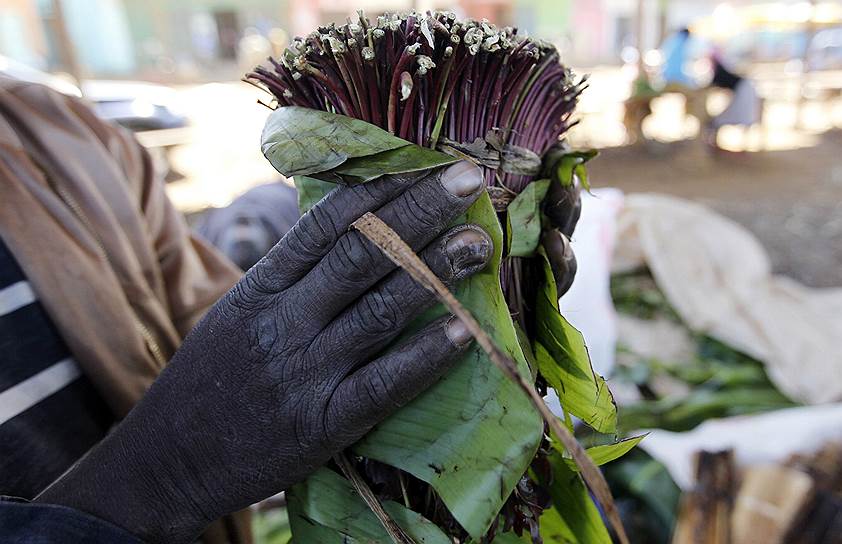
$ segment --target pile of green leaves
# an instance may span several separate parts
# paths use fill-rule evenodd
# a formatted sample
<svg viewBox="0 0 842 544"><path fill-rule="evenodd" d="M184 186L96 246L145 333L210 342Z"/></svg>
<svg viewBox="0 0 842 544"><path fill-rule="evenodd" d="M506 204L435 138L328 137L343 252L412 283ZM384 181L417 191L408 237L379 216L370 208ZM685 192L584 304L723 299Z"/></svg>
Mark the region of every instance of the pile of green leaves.
<svg viewBox="0 0 842 544"><path fill-rule="evenodd" d="M560 444L549 442L541 419L524 394L492 364L485 353L474 345L444 379L376 427L351 449L361 467L372 463L400 470L402 493L396 498L382 497L385 510L417 543L492 542L610 542L609 534L576 468ZM582 335L559 314L558 297L550 266L540 246L541 201L548 186L566 174L562 168L549 179L533 181L509 204L504 222L499 217L486 193L456 223L470 222L483 228L493 238L495 253L488 267L458 286L454 293L501 349L515 360L522 375L533 380L538 373L560 397L568 427L572 428L572 415L601 434L615 435L617 422L616 406L603 378L593 373ZM303 213L338 183L364 183L382 175L437 167L456 161L451 156L407 142L370 123L327 112L291 106L277 108L270 116L261 139L264 154L281 174L294 177ZM328 466L287 492L294 543L389 542L388 535L348 481ZM537 331L530 339L511 318L500 284L500 265L513 250L543 263L536 303ZM636 440L601 445L588 451L597 464L615 459L633 447ZM417 320L414 331L445 313L444 307L436 307ZM531 508L529 500L538 500L532 484L548 491L541 508ZM414 491L418 482L427 487L427 497L418 497ZM537 532L536 516L540 516L540 534L530 536L523 525ZM502 223L515 235L504 239ZM571 169L581 167L582 160L568 161ZM505 509L517 498L515 513ZM444 505L444 514L429 505ZM511 516L502 520L501 510Z"/></svg>
<svg viewBox="0 0 842 544"><path fill-rule="evenodd" d="M766 374L761 362L706 335L692 332L684 324L648 271L644 269L613 276L611 282L612 299L618 312L641 320L665 320L685 329L695 348L686 360L667 360L642 356L622 345L618 346L618 365L613 374L613 382L637 387L641 400L622 406L621 432L643 429L663 429L676 432L688 431L708 419L769 411L794 406L793 402L776 390ZM644 542L670 543L677 515L680 491L663 465L638 449L606 469L605 474L611 486L627 527Z"/></svg>
<svg viewBox="0 0 842 544"><path fill-rule="evenodd" d="M776 389L769 379L761 362L706 335L688 331L696 351L688 361L670 361L640 356L619 345L621 361L615 373L615 381L634 384L641 393L641 401L623 407L622 429L626 430L658 428L673 431L687 431L708 419L762 412L796 405ZM655 283L647 270L613 276L611 284L612 297L618 312L641 319L664 319L686 329L679 317ZM671 381L681 393L659 394L653 384L659 381Z"/></svg>

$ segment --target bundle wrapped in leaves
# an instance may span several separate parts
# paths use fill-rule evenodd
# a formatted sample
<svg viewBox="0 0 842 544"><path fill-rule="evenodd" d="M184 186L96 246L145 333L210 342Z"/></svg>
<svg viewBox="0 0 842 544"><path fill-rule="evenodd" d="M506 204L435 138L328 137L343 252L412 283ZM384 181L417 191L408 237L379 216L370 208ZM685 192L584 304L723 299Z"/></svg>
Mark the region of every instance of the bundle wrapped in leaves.
<svg viewBox="0 0 842 544"><path fill-rule="evenodd" d="M558 52L549 45L485 22L459 21L449 12L382 16L372 22L362 16L341 26L322 27L305 38L296 38L282 58L247 75L249 80L271 93L275 100L261 140L264 154L281 174L294 177L304 212L338 184L364 183L384 175L426 170L465 159L483 166L487 191L460 220L480 226L491 235L496 250L489 266L453 291L515 370L513 380L483 346L473 346L444 379L379 425L352 448L351 467L382 504L384 512L375 517L349 481L328 466L288 492L294 542L388 542L396 536L381 525L384 515L399 526L409 541L428 543L507 542L610 542L608 532L585 484L601 500L623 541L610 495L587 467L616 458L635 445L635 440L600 445L589 450L590 461L575 441L558 442L560 432L571 438L573 415L603 435L615 434L616 408L604 380L592 370L582 336L558 312L558 292L568 286L573 262L567 240L578 217L579 185L588 186L584 164L594 153L570 151L559 139L571 126L571 116L584 83L559 62ZM549 387L558 393L565 415L563 424L548 420L548 410L533 401ZM418 320L419 327L448 311L440 306ZM527 382L533 398L523 393Z"/></svg>

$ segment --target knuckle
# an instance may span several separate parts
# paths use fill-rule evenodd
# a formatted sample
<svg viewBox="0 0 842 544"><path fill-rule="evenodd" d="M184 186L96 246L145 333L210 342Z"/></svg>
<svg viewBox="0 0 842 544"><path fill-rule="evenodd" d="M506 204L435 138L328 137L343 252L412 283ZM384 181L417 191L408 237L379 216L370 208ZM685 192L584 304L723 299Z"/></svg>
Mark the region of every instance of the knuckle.
<svg viewBox="0 0 842 544"><path fill-rule="evenodd" d="M401 314L401 305L398 300L392 293L387 290L375 291L364 297L360 305L360 324L365 333L375 335L392 330L398 325Z"/></svg>
<svg viewBox="0 0 842 544"><path fill-rule="evenodd" d="M314 251L323 250L329 247L333 242L336 235L336 231L331 214L330 210L333 206L330 202L326 202L313 208L293 227L290 232L301 249L307 251Z"/></svg>
<svg viewBox="0 0 842 544"><path fill-rule="evenodd" d="M234 308L249 315L255 313L264 308L267 302L268 295L258 280L253 273L244 276L229 292L226 298L227 302Z"/></svg>
<svg viewBox="0 0 842 544"><path fill-rule="evenodd" d="M280 293L285 287L284 275L276 270L272 263L267 261L262 261L249 270L241 280L244 284L243 288L258 293L265 294Z"/></svg>
<svg viewBox="0 0 842 544"><path fill-rule="evenodd" d="M398 408L400 404L394 393L394 380L378 366L371 366L365 380L360 380L362 390L360 394L364 398L368 398L372 406L378 411L383 411Z"/></svg>
<svg viewBox="0 0 842 544"><path fill-rule="evenodd" d="M406 192L401 200L400 215L405 226L411 230L416 235L440 230L446 221L444 215L441 205L432 198L425 198L427 191L413 191Z"/></svg>
<svg viewBox="0 0 842 544"><path fill-rule="evenodd" d="M381 179L355 186L352 190L356 193L358 200L374 204L382 202L389 193L389 186L384 184L385 180Z"/></svg>
<svg viewBox="0 0 842 544"><path fill-rule="evenodd" d="M375 248L368 242L363 240L359 233L354 232L341 237L336 245L336 250L326 264L334 279L344 278L350 285L358 285L377 272L379 255L374 252Z"/></svg>

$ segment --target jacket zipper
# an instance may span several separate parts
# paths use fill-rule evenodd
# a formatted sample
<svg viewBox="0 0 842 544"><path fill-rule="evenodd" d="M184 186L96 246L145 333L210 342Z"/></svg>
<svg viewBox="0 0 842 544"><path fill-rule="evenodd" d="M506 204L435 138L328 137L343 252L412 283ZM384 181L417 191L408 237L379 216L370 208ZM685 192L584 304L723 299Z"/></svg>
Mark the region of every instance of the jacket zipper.
<svg viewBox="0 0 842 544"><path fill-rule="evenodd" d="M113 269L113 262L104 245L101 239L82 210L75 199L62 187L55 183L51 183L57 194L72 211L93 237L96 243ZM136 329L143 338L147 348L154 358L159 370L163 369L167 362L162 349L149 328L143 321L130 304L131 314Z"/></svg>

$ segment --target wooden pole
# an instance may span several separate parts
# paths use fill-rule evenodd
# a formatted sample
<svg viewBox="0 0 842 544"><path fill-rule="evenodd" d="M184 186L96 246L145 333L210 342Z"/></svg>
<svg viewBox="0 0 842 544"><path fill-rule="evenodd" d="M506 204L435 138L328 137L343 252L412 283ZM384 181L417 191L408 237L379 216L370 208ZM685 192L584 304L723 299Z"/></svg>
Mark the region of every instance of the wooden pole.
<svg viewBox="0 0 842 544"><path fill-rule="evenodd" d="M50 11L51 15L47 22L51 29L56 42L56 47L62 69L69 74L79 83L83 76L83 70L78 60L75 47L68 33L64 16L62 2L61 0L50 0Z"/></svg>
<svg viewBox="0 0 842 544"><path fill-rule="evenodd" d="M803 124L802 119L803 110L806 102L805 92L810 80L810 73L809 58L810 46L817 31L817 26L815 23L815 12L817 0L810 0L810 15L805 24L806 43L802 59L802 68L799 85L799 93L796 114L796 127L801 128Z"/></svg>
<svg viewBox="0 0 842 544"><path fill-rule="evenodd" d="M636 26L636 45L638 52L638 67L641 74L644 72L644 64L643 59L645 46L644 37L644 24L645 4L645 0L638 0L637 3Z"/></svg>

